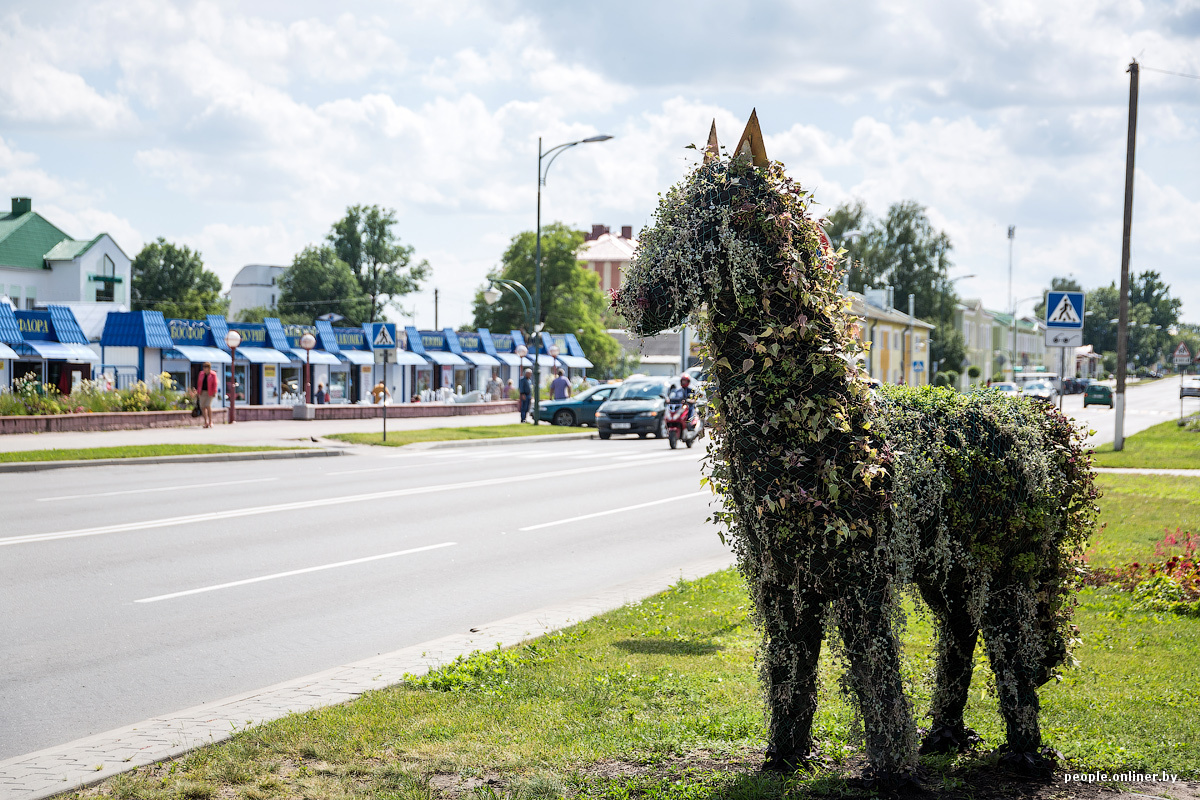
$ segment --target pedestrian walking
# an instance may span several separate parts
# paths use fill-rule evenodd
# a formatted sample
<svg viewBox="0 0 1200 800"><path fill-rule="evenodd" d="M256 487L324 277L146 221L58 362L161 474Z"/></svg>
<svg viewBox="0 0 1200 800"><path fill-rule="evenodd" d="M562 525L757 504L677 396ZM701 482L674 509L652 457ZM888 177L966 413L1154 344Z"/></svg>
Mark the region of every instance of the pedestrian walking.
<svg viewBox="0 0 1200 800"><path fill-rule="evenodd" d="M532 385L532 369L526 368L519 382L520 412L520 422L524 424L531 407L533 386Z"/></svg>
<svg viewBox="0 0 1200 800"><path fill-rule="evenodd" d="M503 399L502 394L504 389L502 383L497 375L493 375L486 385L485 389L485 393L490 396L491 400L495 401Z"/></svg>
<svg viewBox="0 0 1200 800"><path fill-rule="evenodd" d="M392 400L392 395L381 378L376 385L371 389L370 393L375 404Z"/></svg>
<svg viewBox="0 0 1200 800"><path fill-rule="evenodd" d="M553 399L558 400L568 399L571 395L570 384L564 374L564 370L560 367L557 371L557 377L552 381L550 386Z"/></svg>
<svg viewBox="0 0 1200 800"><path fill-rule="evenodd" d="M204 362L197 381L198 401L202 414L203 422L203 428L212 428L212 408L213 400L217 396L219 388L219 379L212 367L211 362Z"/></svg>
<svg viewBox="0 0 1200 800"><path fill-rule="evenodd" d="M316 404L324 404L328 402L328 396L323 383L319 382L316 394Z"/></svg>

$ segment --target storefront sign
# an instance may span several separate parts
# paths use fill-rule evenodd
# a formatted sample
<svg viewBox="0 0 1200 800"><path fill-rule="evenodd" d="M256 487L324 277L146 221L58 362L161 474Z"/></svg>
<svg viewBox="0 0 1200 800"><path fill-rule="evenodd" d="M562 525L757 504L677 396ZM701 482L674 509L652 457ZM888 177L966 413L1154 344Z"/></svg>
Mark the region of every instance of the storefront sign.
<svg viewBox="0 0 1200 800"><path fill-rule="evenodd" d="M334 328L335 335L337 343L340 348L368 350L365 331L360 328Z"/></svg>
<svg viewBox="0 0 1200 800"><path fill-rule="evenodd" d="M24 339L31 341L58 341L54 335L49 312L23 311L16 312L19 329Z"/></svg>
<svg viewBox="0 0 1200 800"><path fill-rule="evenodd" d="M446 350L445 335L440 332L420 332L422 343L427 350L443 351Z"/></svg>
<svg viewBox="0 0 1200 800"><path fill-rule="evenodd" d="M236 331L242 336L242 345L260 347L269 346L265 324L232 323L228 326L230 331Z"/></svg>
<svg viewBox="0 0 1200 800"><path fill-rule="evenodd" d="M263 367L263 392L264 398L275 399L278 395L278 379L277 375L278 371L275 364L265 364Z"/></svg>
<svg viewBox="0 0 1200 800"><path fill-rule="evenodd" d="M476 333L458 333L457 336L463 350L467 352L482 352L482 346L481 337Z"/></svg>
<svg viewBox="0 0 1200 800"><path fill-rule="evenodd" d="M441 387L453 387L453 367L450 365L441 365Z"/></svg>
<svg viewBox="0 0 1200 800"><path fill-rule="evenodd" d="M169 319L166 321L170 337L175 344L203 346L208 330L207 322L197 320Z"/></svg>

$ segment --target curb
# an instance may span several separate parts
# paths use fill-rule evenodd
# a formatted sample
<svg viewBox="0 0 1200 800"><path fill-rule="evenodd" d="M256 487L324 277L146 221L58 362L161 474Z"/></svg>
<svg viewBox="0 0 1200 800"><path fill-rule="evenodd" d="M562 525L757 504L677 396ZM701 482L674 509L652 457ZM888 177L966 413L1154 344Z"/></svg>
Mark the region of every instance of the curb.
<svg viewBox="0 0 1200 800"><path fill-rule="evenodd" d="M589 597L545 607L426 642L264 688L243 693L0 762L0 797L36 800L92 786L121 773L179 756L200 747L224 741L246 728L293 714L348 702L367 692L400 682L406 674L422 674L461 655L498 645L511 647L664 591L682 580L693 580L734 565L731 554L652 573Z"/></svg>
<svg viewBox="0 0 1200 800"><path fill-rule="evenodd" d="M335 456L345 455L343 450L323 449L304 449L300 450L259 451L144 457L54 461L0 463L0 473L27 472L71 468L120 465L189 463L287 459Z"/></svg>
<svg viewBox="0 0 1200 800"><path fill-rule="evenodd" d="M1200 477L1200 468L1191 469L1175 468L1131 468L1109 467L1098 467L1092 466L1092 472L1099 474L1122 474L1145 475L1158 475L1192 477Z"/></svg>

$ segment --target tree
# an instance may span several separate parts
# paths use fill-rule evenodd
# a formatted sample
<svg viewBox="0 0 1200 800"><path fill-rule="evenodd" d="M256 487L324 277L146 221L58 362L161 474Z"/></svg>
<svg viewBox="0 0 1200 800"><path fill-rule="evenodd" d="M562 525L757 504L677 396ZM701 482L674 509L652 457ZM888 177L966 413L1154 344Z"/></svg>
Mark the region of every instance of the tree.
<svg viewBox="0 0 1200 800"><path fill-rule="evenodd" d="M229 302L220 296L221 282L215 274L205 269L200 253L185 246L180 247L160 237L156 241L145 245L132 262L131 302L133 310L158 310L167 318L202 319L208 314L224 314Z"/></svg>
<svg viewBox="0 0 1200 800"><path fill-rule="evenodd" d="M369 298L370 304L367 321L376 321L388 305L395 305L398 298L418 290L422 281L428 277L430 268L426 260L413 264L414 247L402 245L392 229L397 222L394 210L371 206L356 205L347 208L346 216L332 225L332 231L327 237L337 257L349 266L361 289Z"/></svg>
<svg viewBox="0 0 1200 800"><path fill-rule="evenodd" d="M285 271L280 281L281 291L278 305L285 321L308 322L320 314L335 312L344 316L348 324L357 325L369 320L372 300L361 288L351 268L339 258L331 246L309 246L296 256L291 267Z"/></svg>
<svg viewBox="0 0 1200 800"><path fill-rule="evenodd" d="M243 309L238 312L236 316L236 321L243 323L262 323L266 318L276 316L276 311L266 306L257 306Z"/></svg>
<svg viewBox="0 0 1200 800"><path fill-rule="evenodd" d="M952 245L946 233L934 230L923 207L913 200L894 203L883 220L874 219L861 201L839 206L828 218L825 230L836 246L844 248L852 262L848 277L849 288L857 293L873 287L893 286L900 312L907 311L907 295L914 294L914 316L936 325L930 337L930 360L945 370L959 370L967 356L965 340L954 324L954 312L958 299L948 275ZM861 232L857 237L846 237L853 231Z"/></svg>
<svg viewBox="0 0 1200 800"><path fill-rule="evenodd" d="M585 240L585 234L556 222L542 228L542 316L547 333L575 333L587 356L601 374L607 374L617 367L621 347L605 330L603 319L608 304L599 286L599 277L578 260L577 255ZM506 290L495 305L487 305L481 288L476 294L474 302L474 325L499 332L521 329L527 337L531 334L517 298ZM536 233L528 231L516 235L503 255L499 277L517 281L527 288L531 297L535 294L536 272L535 265Z"/></svg>
<svg viewBox="0 0 1200 800"><path fill-rule="evenodd" d="M1170 289L1156 271L1144 271L1131 278L1129 291L1128 330L1128 361L1140 366L1150 366L1162 359L1168 358L1174 341L1170 331L1178 326L1182 300L1170 297ZM1119 289L1114 281L1108 286L1098 288L1087 293L1085 304L1084 342L1100 353L1116 353L1119 309Z"/></svg>

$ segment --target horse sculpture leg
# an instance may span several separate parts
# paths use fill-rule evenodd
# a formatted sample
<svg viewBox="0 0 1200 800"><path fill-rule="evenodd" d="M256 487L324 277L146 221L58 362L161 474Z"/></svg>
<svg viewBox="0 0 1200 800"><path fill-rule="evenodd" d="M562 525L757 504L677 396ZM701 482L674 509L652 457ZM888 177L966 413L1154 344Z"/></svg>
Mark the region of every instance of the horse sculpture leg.
<svg viewBox="0 0 1200 800"><path fill-rule="evenodd" d="M990 663L996 678L1001 713L1006 723L1007 741L1001 763L1023 774L1044 775L1052 769L1055 761L1043 752L1038 718L1039 704L1037 690L1043 659L1028 651L1038 647L1038 631L1024 629L1020 623L1034 620L1033 601L1022 597L1025 593L1012 586L994 588L984 620L984 635Z"/></svg>
<svg viewBox="0 0 1200 800"><path fill-rule="evenodd" d="M888 577L873 570L855 570L856 574L847 577L844 594L833 603L849 663L848 680L858 699L865 733L867 756L875 778L884 784L909 781L916 764L915 729L909 704L902 684L898 642L891 615L895 600Z"/></svg>
<svg viewBox="0 0 1200 800"><path fill-rule="evenodd" d="M770 713L766 759L763 770L791 773L808 762L812 748L811 727L817 704L817 666L823 636L822 623L824 600L815 594L795 591L793 587L771 582L763 587L762 599L766 638L764 672L766 679Z"/></svg>
<svg viewBox="0 0 1200 800"><path fill-rule="evenodd" d="M947 581L945 590L935 585L920 585L922 596L934 614L938 627L938 652L936 668L936 682L931 705L932 725L920 748L921 754L963 752L982 740L974 731L966 727L963 718L973 671L974 652L978 638L978 630L965 606L967 591L963 581Z"/></svg>

